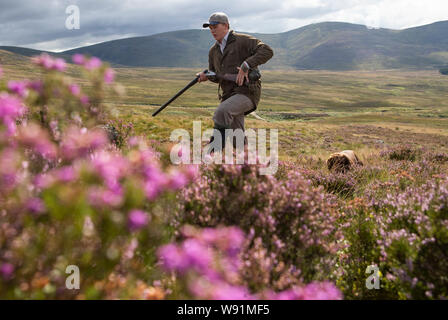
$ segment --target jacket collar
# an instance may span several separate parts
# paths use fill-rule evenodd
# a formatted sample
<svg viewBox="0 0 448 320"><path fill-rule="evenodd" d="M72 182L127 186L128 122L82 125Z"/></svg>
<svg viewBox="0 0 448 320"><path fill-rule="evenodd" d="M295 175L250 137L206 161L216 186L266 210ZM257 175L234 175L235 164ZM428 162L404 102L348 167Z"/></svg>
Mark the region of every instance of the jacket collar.
<svg viewBox="0 0 448 320"><path fill-rule="evenodd" d="M236 38L233 30L230 30L227 40L227 44L231 43L231 42L235 41Z"/></svg>

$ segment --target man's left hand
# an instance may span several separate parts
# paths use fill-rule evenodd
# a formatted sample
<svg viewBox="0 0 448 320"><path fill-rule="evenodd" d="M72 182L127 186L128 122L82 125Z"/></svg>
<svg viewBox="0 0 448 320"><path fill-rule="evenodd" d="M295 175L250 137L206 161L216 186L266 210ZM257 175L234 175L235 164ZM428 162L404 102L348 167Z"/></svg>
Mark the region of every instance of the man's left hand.
<svg viewBox="0 0 448 320"><path fill-rule="evenodd" d="M241 86L243 85L245 81L249 82L248 73L248 71L244 72L241 67L237 67L239 71L237 76L236 83L239 85L237 86Z"/></svg>

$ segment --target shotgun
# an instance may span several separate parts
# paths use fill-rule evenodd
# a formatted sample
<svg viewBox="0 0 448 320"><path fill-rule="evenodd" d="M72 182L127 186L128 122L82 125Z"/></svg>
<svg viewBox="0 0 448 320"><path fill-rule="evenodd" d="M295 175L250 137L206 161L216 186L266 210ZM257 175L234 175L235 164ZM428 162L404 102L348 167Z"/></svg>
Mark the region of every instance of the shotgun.
<svg viewBox="0 0 448 320"><path fill-rule="evenodd" d="M152 114L153 118L156 116L186 91L197 83L199 79L199 74L191 82L168 101ZM207 69L203 71L208 78L215 77L221 80L236 82L237 74L217 74ZM261 78L260 72L256 69L254 69L249 72L248 76L251 83L257 81ZM248 85L247 79L244 85Z"/></svg>

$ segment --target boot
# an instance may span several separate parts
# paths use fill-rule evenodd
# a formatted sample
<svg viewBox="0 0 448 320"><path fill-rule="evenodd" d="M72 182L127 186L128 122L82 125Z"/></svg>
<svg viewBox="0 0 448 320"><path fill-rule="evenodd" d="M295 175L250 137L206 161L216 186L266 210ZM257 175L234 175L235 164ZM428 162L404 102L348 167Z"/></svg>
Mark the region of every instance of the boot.
<svg viewBox="0 0 448 320"><path fill-rule="evenodd" d="M209 145L213 143L215 140L215 136L219 133L221 137L221 149L222 151L225 147L225 129L219 128L214 128L214 133L211 137L209 143ZM214 151L211 146L208 153L210 154L213 154Z"/></svg>

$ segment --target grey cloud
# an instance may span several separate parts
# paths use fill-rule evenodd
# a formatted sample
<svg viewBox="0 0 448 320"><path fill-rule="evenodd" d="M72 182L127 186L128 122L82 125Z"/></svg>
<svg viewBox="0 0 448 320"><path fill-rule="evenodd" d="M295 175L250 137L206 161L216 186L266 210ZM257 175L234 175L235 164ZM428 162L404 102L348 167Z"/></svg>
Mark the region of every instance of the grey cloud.
<svg viewBox="0 0 448 320"><path fill-rule="evenodd" d="M228 0L224 3L207 0L167 0L161 1L131 0L47 0L38 2L29 0L0 0L0 45L14 45L49 50L67 49L97 42L121 38L132 35L140 36L183 29L199 29L213 11L223 11L228 14L233 28L242 31L272 33L286 31L292 27L299 27L312 20L319 20L319 17L328 17L361 5L375 4L379 0L320 0L312 1L286 0L282 1L262 0ZM81 30L66 30L65 25L66 16L65 9L70 4L78 5L81 12Z"/></svg>

